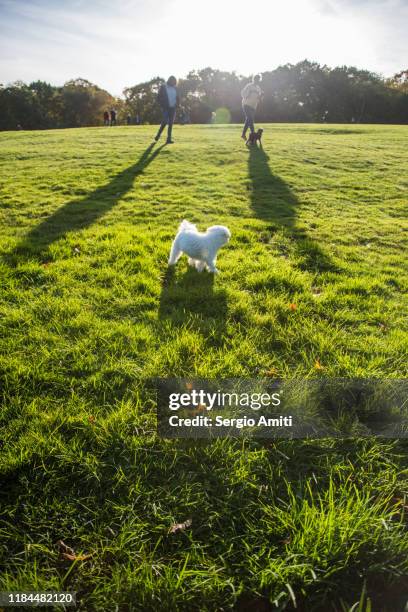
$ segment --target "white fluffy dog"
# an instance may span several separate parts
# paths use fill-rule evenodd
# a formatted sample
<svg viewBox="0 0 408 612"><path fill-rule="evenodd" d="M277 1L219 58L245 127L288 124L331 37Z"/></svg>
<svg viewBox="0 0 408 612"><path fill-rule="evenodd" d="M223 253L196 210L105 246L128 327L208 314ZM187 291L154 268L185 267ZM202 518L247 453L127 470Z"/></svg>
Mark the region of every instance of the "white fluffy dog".
<svg viewBox="0 0 408 612"><path fill-rule="evenodd" d="M184 253L189 257L188 261L189 265L195 267L199 273L206 268L213 273L218 273L216 266L216 259L218 250L229 241L231 234L227 227L218 225L214 226L208 228L205 233L199 232L196 226L185 220L183 220L179 227L178 232L173 242L168 262L171 265L175 265L180 257Z"/></svg>

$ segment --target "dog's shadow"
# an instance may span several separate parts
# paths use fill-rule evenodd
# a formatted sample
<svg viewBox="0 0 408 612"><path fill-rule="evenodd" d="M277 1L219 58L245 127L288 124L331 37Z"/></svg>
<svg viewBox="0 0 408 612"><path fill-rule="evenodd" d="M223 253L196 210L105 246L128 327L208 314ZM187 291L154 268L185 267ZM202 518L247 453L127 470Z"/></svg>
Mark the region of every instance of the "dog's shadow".
<svg viewBox="0 0 408 612"><path fill-rule="evenodd" d="M219 334L224 329L227 315L227 298L225 290L218 287L215 275L206 271L200 273L192 267L183 272L179 271L176 266L169 266L162 280L162 288L158 316L160 320L169 320L175 326L187 326L205 333L215 331Z"/></svg>

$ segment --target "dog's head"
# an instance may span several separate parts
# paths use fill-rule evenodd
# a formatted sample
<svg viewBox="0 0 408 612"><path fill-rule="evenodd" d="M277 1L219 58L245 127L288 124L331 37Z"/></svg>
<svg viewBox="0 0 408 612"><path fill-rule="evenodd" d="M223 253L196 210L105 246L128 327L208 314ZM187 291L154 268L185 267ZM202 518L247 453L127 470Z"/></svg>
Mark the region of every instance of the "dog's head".
<svg viewBox="0 0 408 612"><path fill-rule="evenodd" d="M207 229L206 233L211 235L219 241L219 244L222 245L227 243L231 237L231 233L230 231L227 227L219 225L214 225L216 226L212 226Z"/></svg>

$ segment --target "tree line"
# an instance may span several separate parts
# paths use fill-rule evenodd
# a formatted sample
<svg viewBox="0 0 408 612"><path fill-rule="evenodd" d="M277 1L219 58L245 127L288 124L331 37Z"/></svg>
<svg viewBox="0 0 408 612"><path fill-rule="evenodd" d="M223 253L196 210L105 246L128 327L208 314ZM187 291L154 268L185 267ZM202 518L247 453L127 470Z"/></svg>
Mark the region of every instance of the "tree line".
<svg viewBox="0 0 408 612"><path fill-rule="evenodd" d="M295 64L287 64L262 73L262 86L264 96L257 113L258 121L267 122L391 123L408 124L408 70L404 70L388 79L369 71L347 66L333 68L306 60ZM120 123L133 123L132 118L139 117L142 123L160 123L160 111L156 101L158 89L165 79L157 77L148 81L124 89L122 98L116 98L107 91L84 79L70 80L60 88L39 80L28 84L19 81L6 86L0 85L0 130L61 128L103 125L103 111L116 108ZM241 122L242 116L240 91L251 78L231 72L208 68L193 70L184 78L179 79L178 87L181 102L178 115L180 119L194 123L224 122Z"/></svg>

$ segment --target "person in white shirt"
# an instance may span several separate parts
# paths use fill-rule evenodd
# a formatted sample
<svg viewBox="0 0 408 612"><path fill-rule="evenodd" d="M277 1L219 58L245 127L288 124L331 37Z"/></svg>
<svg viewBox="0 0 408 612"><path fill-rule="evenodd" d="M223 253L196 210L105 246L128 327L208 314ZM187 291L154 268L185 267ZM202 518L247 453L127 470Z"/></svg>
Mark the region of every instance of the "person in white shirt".
<svg viewBox="0 0 408 612"><path fill-rule="evenodd" d="M172 135L172 129L175 117L176 108L179 102L177 88L176 90L177 81L174 76L170 76L166 84L161 85L158 94L158 102L162 110L163 118L158 131L155 137L155 141L158 141L166 125L168 125L167 144L173 144Z"/></svg>
<svg viewBox="0 0 408 612"><path fill-rule="evenodd" d="M263 94L261 87L259 85L261 79L260 75L256 75L251 83L248 83L241 92L243 109L245 117L245 121L242 134L242 138L246 140L246 134L249 127L251 133L255 132L254 122L255 118L255 113L259 102Z"/></svg>

